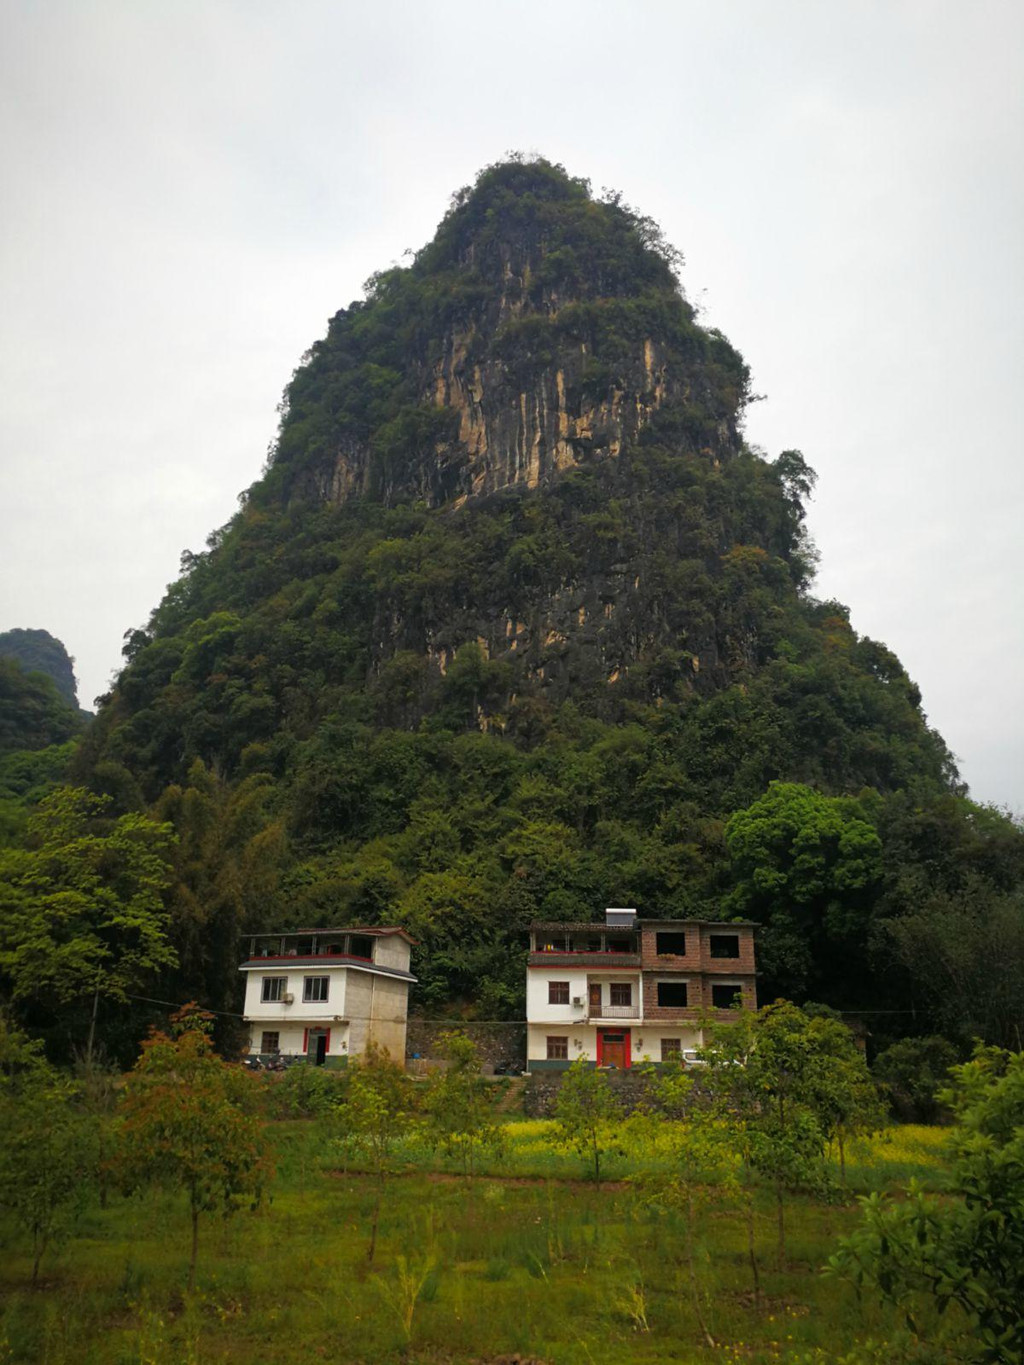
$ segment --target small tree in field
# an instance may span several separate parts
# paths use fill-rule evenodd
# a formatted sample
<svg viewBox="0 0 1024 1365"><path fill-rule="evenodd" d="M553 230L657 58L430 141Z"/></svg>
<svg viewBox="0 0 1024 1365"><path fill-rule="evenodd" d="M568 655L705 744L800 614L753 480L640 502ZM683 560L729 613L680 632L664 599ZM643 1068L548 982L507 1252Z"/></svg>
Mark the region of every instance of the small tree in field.
<svg viewBox="0 0 1024 1365"><path fill-rule="evenodd" d="M826 1143L832 1135L845 1144L845 1134L881 1120L871 1080L846 1028L838 1020L823 1014L809 1014L787 1001L777 1001L754 1013L745 1011L737 1021L708 1025L708 1040L702 1052L710 1092L719 1115L733 1124L745 1171L769 1179L775 1188L778 1256L781 1265L785 1260L785 1195L788 1190L819 1187L829 1181L824 1161ZM756 1271L751 1245L751 1262Z"/></svg>
<svg viewBox="0 0 1024 1365"><path fill-rule="evenodd" d="M76 1087L46 1062L40 1045L16 1029L0 1014L0 1204L10 1215L14 1224L32 1237L32 1283L36 1282L44 1251L68 1237L87 1190L93 1147L91 1126L75 1106Z"/></svg>
<svg viewBox="0 0 1024 1365"><path fill-rule="evenodd" d="M653 1093L659 1109L639 1109L628 1121L641 1146L651 1146L668 1135L671 1147L671 1166L636 1178L639 1197L654 1211L681 1211L684 1222L684 1258L695 1315L707 1345L713 1349L717 1346L708 1324L698 1270L698 1257L701 1249L702 1212L709 1203L716 1206L736 1197L739 1187L733 1125L725 1122L693 1097L694 1079L677 1064L669 1065L653 1081ZM666 1119L666 1115L675 1117L674 1123Z"/></svg>
<svg viewBox="0 0 1024 1365"><path fill-rule="evenodd" d="M612 1147L613 1121L621 1115L621 1109L605 1075L591 1066L582 1055L574 1061L564 1075L555 1104L557 1139L562 1145L577 1151L588 1165L592 1165L594 1182L600 1182L601 1159Z"/></svg>
<svg viewBox="0 0 1024 1365"><path fill-rule="evenodd" d="M496 1150L503 1141L503 1127L495 1120L492 1089L480 1073L479 1054L473 1042L463 1033L453 1031L443 1034L439 1041L441 1055L449 1061L449 1069L434 1072L423 1100L427 1135L434 1145L442 1147L447 1154L460 1158L465 1176L473 1178L477 1156L485 1150Z"/></svg>
<svg viewBox="0 0 1024 1365"><path fill-rule="evenodd" d="M352 1063L348 1069L347 1093L339 1113L344 1130L342 1145L363 1154L368 1161L375 1179L375 1197L367 1259L372 1262L375 1252L383 1196L394 1150L408 1128L411 1106L408 1084L401 1068L391 1060L387 1050L380 1050L371 1045L362 1061Z"/></svg>
<svg viewBox="0 0 1024 1365"><path fill-rule="evenodd" d="M925 1307L944 1313L952 1303L960 1308L969 1327L956 1340L957 1358L992 1365L1015 1365L1024 1359L1024 1107L1024 1054L980 1048L971 1062L952 1068L953 1086L938 1096L956 1114L948 1188L941 1197L925 1195L914 1181L901 1197L872 1195L862 1200L863 1227L841 1241L838 1253L829 1261L829 1270L852 1281L860 1289L873 1288L905 1311L911 1329L919 1334L916 1315Z"/></svg>
<svg viewBox="0 0 1024 1365"><path fill-rule="evenodd" d="M143 1045L142 1054L128 1078L121 1110L118 1159L123 1180L129 1188L151 1183L185 1191L189 1206L192 1236L187 1288L194 1290L200 1214L218 1211L227 1217L243 1205L256 1208L271 1169L265 1146L262 1122L254 1111L250 1077L218 1058L209 1035L209 1018L194 1006L187 1006L171 1019L176 1036L155 1032Z"/></svg>

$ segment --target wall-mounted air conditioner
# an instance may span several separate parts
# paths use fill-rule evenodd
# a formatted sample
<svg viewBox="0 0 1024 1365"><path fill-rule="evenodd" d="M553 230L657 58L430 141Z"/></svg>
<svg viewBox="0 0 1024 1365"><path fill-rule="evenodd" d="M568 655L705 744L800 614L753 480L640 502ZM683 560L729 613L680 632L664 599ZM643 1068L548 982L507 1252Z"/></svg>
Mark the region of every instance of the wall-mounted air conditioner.
<svg viewBox="0 0 1024 1365"><path fill-rule="evenodd" d="M583 997L577 996L572 998L572 1006L578 1008L582 1008L584 1003Z"/></svg>
<svg viewBox="0 0 1024 1365"><path fill-rule="evenodd" d="M291 1005L294 1001L294 993L284 993L282 996L282 1002L286 1005Z"/></svg>

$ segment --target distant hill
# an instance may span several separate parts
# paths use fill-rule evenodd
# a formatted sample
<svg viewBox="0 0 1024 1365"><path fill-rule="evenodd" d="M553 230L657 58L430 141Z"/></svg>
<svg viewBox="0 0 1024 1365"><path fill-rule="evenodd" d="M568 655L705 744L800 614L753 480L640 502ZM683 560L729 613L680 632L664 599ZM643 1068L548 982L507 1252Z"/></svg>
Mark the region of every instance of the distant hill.
<svg viewBox="0 0 1024 1365"><path fill-rule="evenodd" d="M17 659L0 656L0 755L21 751L35 751L64 743L81 732L84 724L84 714L75 705L69 704L48 675L38 670L29 672Z"/></svg>
<svg viewBox="0 0 1024 1365"><path fill-rule="evenodd" d="M62 699L78 709L77 682L74 671L74 661L69 655L63 643L46 630L15 628L0 633L0 658L16 659L26 672L41 672L50 677Z"/></svg>

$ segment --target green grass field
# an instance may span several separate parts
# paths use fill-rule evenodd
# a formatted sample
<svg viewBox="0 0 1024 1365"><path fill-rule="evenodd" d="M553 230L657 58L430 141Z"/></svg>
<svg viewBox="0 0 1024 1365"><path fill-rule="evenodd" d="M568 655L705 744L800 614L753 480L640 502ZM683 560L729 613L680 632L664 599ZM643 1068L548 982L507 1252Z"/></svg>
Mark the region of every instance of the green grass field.
<svg viewBox="0 0 1024 1365"><path fill-rule="evenodd" d="M789 1362L795 1365L894 1358L863 1343L889 1341L901 1328L896 1314L858 1300L848 1286L819 1273L838 1236L858 1219L852 1197L831 1204L794 1196L788 1207L788 1264L775 1263L774 1205L766 1190L757 1214L764 1297L755 1307L741 1213L711 1196L703 1216L699 1271L704 1317L716 1344L703 1340L683 1263L681 1226L675 1216L652 1213L638 1197L628 1177L666 1163L667 1151L624 1152L609 1159L607 1187L586 1182L581 1161L556 1147L549 1121L512 1122L507 1156L470 1184L413 1141L398 1155L402 1171L388 1182L375 1262L367 1263L368 1228L375 1195L370 1177L345 1166L323 1123L293 1120L270 1125L279 1173L262 1208L225 1222L210 1216L202 1226L198 1292L184 1296L189 1231L184 1200L155 1194L88 1207L72 1240L43 1261L40 1285L31 1288L28 1246L11 1238L0 1273L0 1361L52 1365L204 1365L216 1362L499 1362L519 1355L558 1365L602 1365L606 1362ZM945 1133L937 1129L903 1127L854 1145L846 1161L852 1191L895 1188L913 1176L934 1185L942 1170Z"/></svg>

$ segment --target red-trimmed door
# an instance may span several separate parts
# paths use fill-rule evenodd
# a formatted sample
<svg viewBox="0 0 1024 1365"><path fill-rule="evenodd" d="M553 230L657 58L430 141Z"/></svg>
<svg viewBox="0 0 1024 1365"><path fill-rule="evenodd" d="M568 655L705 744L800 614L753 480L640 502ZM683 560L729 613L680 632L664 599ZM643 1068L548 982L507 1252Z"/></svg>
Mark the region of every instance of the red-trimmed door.
<svg viewBox="0 0 1024 1365"><path fill-rule="evenodd" d="M631 1066L630 1030L614 1031L598 1030L598 1064L625 1069Z"/></svg>

